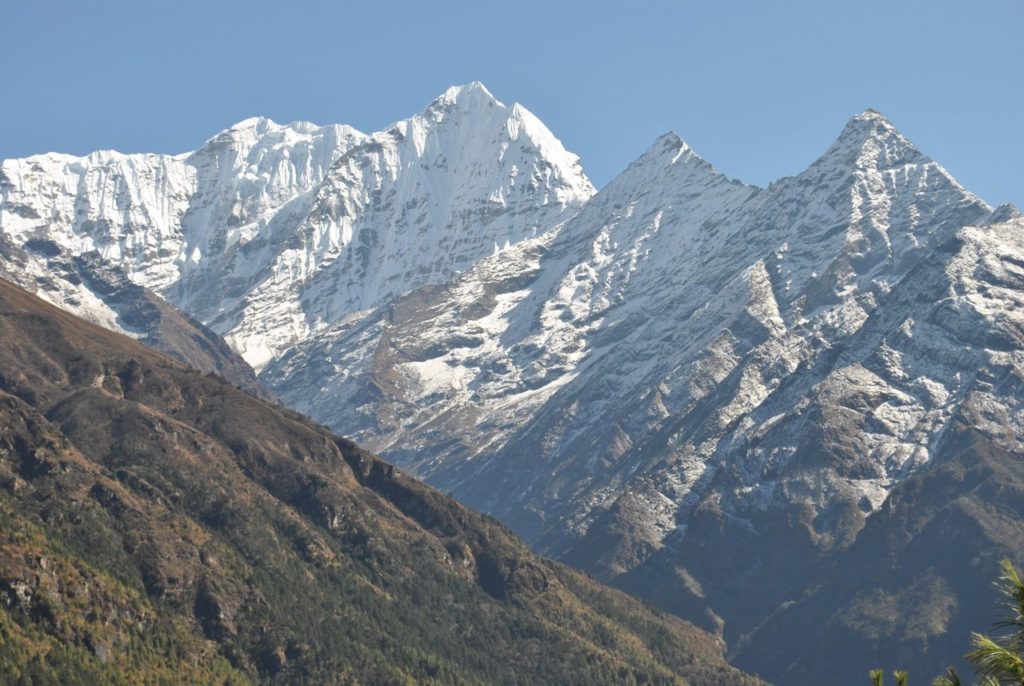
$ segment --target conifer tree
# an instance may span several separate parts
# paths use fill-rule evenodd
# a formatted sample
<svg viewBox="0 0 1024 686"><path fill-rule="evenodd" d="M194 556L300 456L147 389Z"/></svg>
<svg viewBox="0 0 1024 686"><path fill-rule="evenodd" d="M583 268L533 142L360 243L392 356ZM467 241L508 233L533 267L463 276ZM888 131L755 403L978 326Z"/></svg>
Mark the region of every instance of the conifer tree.
<svg viewBox="0 0 1024 686"><path fill-rule="evenodd" d="M1001 564L1002 574L996 585L1003 597L1004 614L994 625L995 630L1002 633L993 637L974 632L971 640L973 648L966 656L979 678L976 686L1024 686L1024 582L1010 560L1004 559ZM962 686L962 681L953 667L933 681L933 686Z"/></svg>

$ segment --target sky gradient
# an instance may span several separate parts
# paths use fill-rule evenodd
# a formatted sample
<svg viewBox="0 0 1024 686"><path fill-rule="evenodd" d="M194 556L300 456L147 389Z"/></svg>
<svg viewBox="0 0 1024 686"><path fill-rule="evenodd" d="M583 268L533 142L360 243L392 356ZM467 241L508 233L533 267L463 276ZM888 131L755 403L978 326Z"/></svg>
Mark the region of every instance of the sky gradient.
<svg viewBox="0 0 1024 686"><path fill-rule="evenodd" d="M948 168L964 185L994 205L1010 201L1024 208L1024 3L1019 0L899 0L815 1L543 2L527 0L500 2L309 2L221 1L71 2L1 0L0 47L3 56L0 159L50 151L80 154L107 147L123 151L184 152L239 120L259 114L283 122L348 123L368 133L417 112L450 85L480 80L504 103L520 102L541 118L581 161L599 188L644 151L660 134L673 129L726 175L761 185L802 170L829 146L848 118L870 106L879 110L926 153Z"/></svg>

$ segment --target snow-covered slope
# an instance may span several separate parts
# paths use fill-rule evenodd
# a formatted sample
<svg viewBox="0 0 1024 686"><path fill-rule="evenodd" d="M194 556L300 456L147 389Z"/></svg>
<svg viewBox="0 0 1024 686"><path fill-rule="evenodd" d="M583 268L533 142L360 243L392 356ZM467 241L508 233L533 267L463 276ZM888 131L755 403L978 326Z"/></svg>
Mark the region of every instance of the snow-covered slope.
<svg viewBox="0 0 1024 686"><path fill-rule="evenodd" d="M275 254L258 286L249 290L229 325L228 341L259 366L297 340L304 340L319 328L420 285L446 281L502 247L545 231L569 216L594 192L575 156L567 152L542 123L520 105L509 108L496 101L480 83L448 90L421 114L371 136L339 158L318 188L302 223L287 227L287 245Z"/></svg>
<svg viewBox="0 0 1024 686"><path fill-rule="evenodd" d="M597 195L565 226L487 259L450 284L420 289L355 319L323 330L270 365L261 376L287 401L512 525L536 546L611 579L659 561L660 580L679 584L687 563L672 551L713 560L748 534L778 529L775 553L746 542L747 587L764 588L764 603L779 602L786 589L749 583L753 573L792 579L809 558L848 542L896 484L940 449L945 428L972 394L986 393L991 431L1022 426L1020 399L998 379L1024 374L1015 286L997 292L981 275L1013 272L1016 257L996 263L1002 233L1019 231L1012 209L994 211L913 146L879 113L869 110L851 119L834 144L804 172L760 190L725 178L674 135L667 135ZM727 578L709 566L693 588ZM738 612L728 618L742 627L754 614Z"/></svg>
<svg viewBox="0 0 1024 686"><path fill-rule="evenodd" d="M346 126L318 126L302 122L282 126L263 118L248 119L208 140L198 151L181 155L125 155L107 151L80 158L53 154L3 162L0 168L0 234L16 245L47 240L69 255L97 249L102 258L223 335L253 366L260 367L289 345L351 313L418 286L446 280L505 245L545 231L568 216L594 192L574 157L525 107L501 105L480 83L449 89L421 114L369 136ZM108 326L118 326L117 315L88 295L70 301L54 291L51 299Z"/></svg>

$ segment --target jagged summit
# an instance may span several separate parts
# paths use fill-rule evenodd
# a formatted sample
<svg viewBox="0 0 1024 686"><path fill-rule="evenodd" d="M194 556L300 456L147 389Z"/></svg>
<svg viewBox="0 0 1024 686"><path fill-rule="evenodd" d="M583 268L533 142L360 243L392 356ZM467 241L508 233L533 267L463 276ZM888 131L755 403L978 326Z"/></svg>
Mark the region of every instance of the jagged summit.
<svg viewBox="0 0 1024 686"><path fill-rule="evenodd" d="M545 232L573 214L595 191L574 155L526 107L502 105L480 82L449 88L421 113L400 121L382 132L367 135L345 125L279 124L266 117L249 117L209 139L196 151L175 156L103 154L87 158L49 157L41 160L4 160L2 174L12 182L0 191L0 230L17 244L43 236L70 254L96 249L135 282L157 292L221 334L254 365L263 365L288 345L345 316L415 287L447 280L500 247ZM117 316L87 294L88 285L75 284L78 304L89 301L91 318L112 325ZM51 270L42 262L36 271L44 275Z"/></svg>
<svg viewBox="0 0 1024 686"><path fill-rule="evenodd" d="M853 119L854 118L875 118L880 119L887 122L889 121L880 111L872 107L868 107L858 115L854 115Z"/></svg>
<svg viewBox="0 0 1024 686"><path fill-rule="evenodd" d="M260 116L254 116L242 120L223 130L216 133L208 138L199 149L190 154L200 153L207 148L234 144L238 142L254 142L270 133L282 130L282 126L268 117Z"/></svg>
<svg viewBox="0 0 1024 686"><path fill-rule="evenodd" d="M340 126L351 128L346 125L327 125L323 126L307 120L297 120L282 124L268 117L262 116L255 116L239 121L224 131L254 131L260 134L275 130L288 129L301 133L313 133L322 129Z"/></svg>
<svg viewBox="0 0 1024 686"><path fill-rule="evenodd" d="M568 152L546 125L522 104L514 103L509 106L496 99L481 82L475 81L468 84L450 87L420 114L397 122L386 129L389 135L410 136L417 140L417 149L422 151L425 143L423 139L427 130L438 127L451 131L451 135L459 139L470 141L469 145L483 155L497 155L503 159L511 143L516 141L528 144L556 165L559 175L572 181L578 192L591 195L596 192L583 173L577 156ZM500 147L493 151L494 143Z"/></svg>
<svg viewBox="0 0 1024 686"><path fill-rule="evenodd" d="M879 111L873 108L869 107L860 113L850 117L844 127L844 131L840 134L840 138L844 137L847 133L862 130L866 127L873 128L873 130L899 134L899 132L891 120Z"/></svg>
<svg viewBox="0 0 1024 686"><path fill-rule="evenodd" d="M813 166L824 164L838 164L855 168L864 168L869 167L878 169L891 168L908 164L923 164L931 161L884 116L876 110L869 108L863 112L850 118L836 140Z"/></svg>
<svg viewBox="0 0 1024 686"><path fill-rule="evenodd" d="M622 173L625 174L631 169L653 166L665 167L681 161L686 162L696 159L711 167L711 165L704 160L673 130L660 135L649 148L631 163L629 167Z"/></svg>
<svg viewBox="0 0 1024 686"><path fill-rule="evenodd" d="M481 82L477 81L463 85L450 87L428 105L422 113L411 118L397 122L388 129L400 127L410 121L422 120L428 122L445 120L454 116L475 118L497 116L496 112L506 114L510 108L495 98Z"/></svg>
<svg viewBox="0 0 1024 686"><path fill-rule="evenodd" d="M876 109L870 107L851 117L835 140L817 160L800 175L819 174L822 167L839 167L851 170L867 168L881 169L892 168L908 164L925 164L933 162L917 148L889 119ZM631 164L631 168L636 166L686 163L702 167L716 174L721 174L712 163L701 156L674 130L660 135L651 146ZM732 180L753 188L757 187L738 180ZM787 179L772 181L773 186ZM945 176L949 174L943 169L936 165Z"/></svg>
<svg viewBox="0 0 1024 686"><path fill-rule="evenodd" d="M227 131L274 128L280 126L270 118L262 116L254 116L242 120L229 127Z"/></svg>
<svg viewBox="0 0 1024 686"><path fill-rule="evenodd" d="M1007 222L1014 219L1020 218L1022 215L1021 211L1012 203L1004 203L994 209L989 219L989 223L996 223Z"/></svg>
<svg viewBox="0 0 1024 686"><path fill-rule="evenodd" d="M717 183L725 181L752 189L757 187L738 181L729 179L698 153L674 131L668 131L657 138L652 145L622 172L608 183L604 190L615 192L616 188L626 189L630 193L639 183L652 190L665 186L661 191L691 187L695 188L706 183ZM639 181L642 177L647 180Z"/></svg>
<svg viewBox="0 0 1024 686"><path fill-rule="evenodd" d="M350 126L342 124L321 125L308 121L298 120L283 124L263 116L255 116L243 120L208 138L200 148L195 151L182 154L178 157L186 157L203 154L205 150L227 146L237 147L241 155L245 155L254 147L264 146L269 147L284 145L294 145L304 140L311 143L316 140L331 138L365 138L365 134Z"/></svg>
<svg viewBox="0 0 1024 686"><path fill-rule="evenodd" d="M474 82L461 86L452 86L434 100L421 112L410 117L397 121L384 129L381 133L386 134L397 130L403 135L409 135L411 130L418 128L429 128L436 125L454 126L467 129L463 134L468 134L477 126L489 127L493 122L502 121L512 116L512 109L499 101L479 82Z"/></svg>
<svg viewBox="0 0 1024 686"><path fill-rule="evenodd" d="M649 150L652 151L658 149L664 150L671 149L680 150L685 149L689 149L689 145L681 137L676 131L670 130L657 138Z"/></svg>
<svg viewBox="0 0 1024 686"><path fill-rule="evenodd" d="M468 83L460 85L454 85L446 89L444 93L434 100L434 103L448 103L463 102L471 100L477 100L485 102L491 102L502 105L481 81L473 81Z"/></svg>

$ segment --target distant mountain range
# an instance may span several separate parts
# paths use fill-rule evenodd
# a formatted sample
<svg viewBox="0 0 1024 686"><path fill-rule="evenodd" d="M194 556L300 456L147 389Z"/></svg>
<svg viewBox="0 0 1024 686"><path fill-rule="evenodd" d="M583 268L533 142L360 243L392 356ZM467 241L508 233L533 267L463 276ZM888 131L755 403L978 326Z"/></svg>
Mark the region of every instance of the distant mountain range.
<svg viewBox="0 0 1024 686"><path fill-rule="evenodd" d="M252 382L229 350L190 361L177 336L148 334L88 273L101 269L186 312L196 330L219 333L281 400L509 525L533 546L725 636L735 663L778 683L860 683L867 667L885 663L929 678L965 650L968 630L985 628L988 606L977 607L1000 557L1024 551L1021 430L1024 426L1024 220L1012 206L993 208L966 190L873 109L851 118L833 145L804 172L759 189L725 177L674 134L668 134L598 193L576 160L528 110L502 105L479 83L450 89L420 114L370 136L347 127L246 120L185 155L46 155L1 163L0 236L9 247L3 268L23 287L105 326L162 344L165 350L244 386Z"/></svg>

